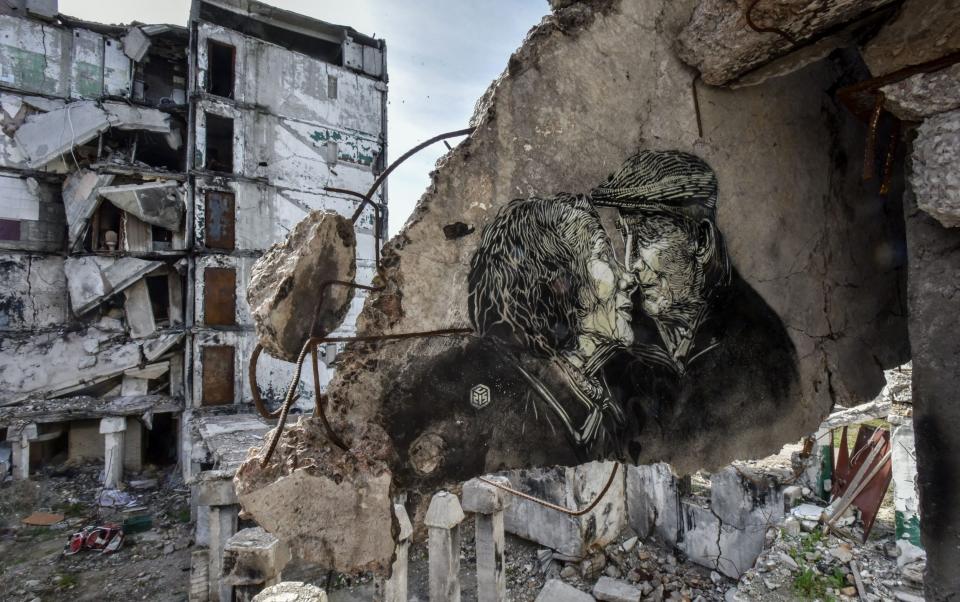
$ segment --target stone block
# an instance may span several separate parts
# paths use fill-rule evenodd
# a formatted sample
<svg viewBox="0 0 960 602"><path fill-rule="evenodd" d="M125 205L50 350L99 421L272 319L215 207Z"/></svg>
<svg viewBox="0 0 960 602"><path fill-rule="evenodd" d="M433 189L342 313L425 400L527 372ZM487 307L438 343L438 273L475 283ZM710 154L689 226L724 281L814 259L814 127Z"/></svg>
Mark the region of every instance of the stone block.
<svg viewBox="0 0 960 602"><path fill-rule="evenodd" d="M237 504L238 500L232 479L204 479L197 482L197 497L199 506L223 506Z"/></svg>
<svg viewBox="0 0 960 602"><path fill-rule="evenodd" d="M918 127L913 146L912 161L912 168L909 179L918 207L939 221L945 227L960 227L960 110L935 115L926 120Z"/></svg>
<svg viewBox="0 0 960 602"><path fill-rule="evenodd" d="M597 600L611 602L640 602L643 596L642 590L626 582L605 576L602 576L593 587L593 595Z"/></svg>
<svg viewBox="0 0 960 602"><path fill-rule="evenodd" d="M289 549L278 538L259 527L242 529L231 536L225 543L221 571L222 582L232 586L264 584L277 577L290 559Z"/></svg>
<svg viewBox="0 0 960 602"><path fill-rule="evenodd" d="M107 417L100 420L99 430L100 434L106 434L126 431L127 427L127 421L126 417L121 416L117 417Z"/></svg>
<svg viewBox="0 0 960 602"><path fill-rule="evenodd" d="M462 491L462 506L464 511L473 513L490 514L499 511L510 505L512 495L476 478L464 483ZM494 476L486 478L509 486L510 482L505 477Z"/></svg>
<svg viewBox="0 0 960 602"><path fill-rule="evenodd" d="M559 513L534 502L515 497L504 511L505 530L572 557L582 557L590 546L605 546L615 540L626 523L625 477L619 468L614 482L596 508L584 515L577 517ZM606 483L614 466L614 462L591 462L578 466L520 470L504 473L513 488L523 491L535 491L541 499L569 508L579 509L593 502Z"/></svg>
<svg viewBox="0 0 960 602"><path fill-rule="evenodd" d="M776 485L766 478L744 472L746 470L728 467L711 475L711 508L723 523L738 528L745 528L758 524L772 524L780 521L784 514L783 493Z"/></svg>
<svg viewBox="0 0 960 602"><path fill-rule="evenodd" d="M391 534L393 505L390 496L390 473L376 475L352 474L339 480L322 475L316 475L300 469L259 488L240 490L240 504L261 526L287 543L298 558L337 570L376 570L384 573L389 569L395 549L395 542Z"/></svg>
<svg viewBox="0 0 960 602"><path fill-rule="evenodd" d="M445 491L434 494L425 516L424 523L428 528L450 529L460 524L466 516L456 495Z"/></svg>
<svg viewBox="0 0 960 602"><path fill-rule="evenodd" d="M346 314L354 293L351 287L336 285L326 287L321 305L317 307L321 284L330 280L353 281L356 270L356 236L350 220L332 211L313 211L295 226L284 242L273 245L254 265L246 295L260 342L271 356L295 362L304 343L312 334L329 333L336 329ZM316 332L309 332L316 313Z"/></svg>
<svg viewBox="0 0 960 602"><path fill-rule="evenodd" d="M933 72L917 74L902 80L882 87L880 91L884 96L884 107L900 119L910 121L918 121L936 114L960 108L960 64L955 64L949 67Z"/></svg>
<svg viewBox="0 0 960 602"><path fill-rule="evenodd" d="M548 580L534 602L594 602L596 598L582 591L557 579Z"/></svg>
<svg viewBox="0 0 960 602"><path fill-rule="evenodd" d="M754 31L749 25L741 8L749 3L733 3L728 0L705 0L697 5L689 22L679 35L677 41L677 51L681 59L699 70L705 83L712 85L727 84L741 75L796 50L798 45L775 33ZM788 36L802 42L809 42L869 12L890 4L892 0L834 0L826 4L809 3L803 6L787 0L776 0L757 4L751 11L751 20L760 25L773 23Z"/></svg>
<svg viewBox="0 0 960 602"><path fill-rule="evenodd" d="M650 465L626 466L626 497L628 524L642 539L655 535L666 541L673 541L676 537L676 526L678 522L678 505L679 495L676 478L668 464L660 463Z"/></svg>
<svg viewBox="0 0 960 602"><path fill-rule="evenodd" d="M253 598L253 602L327 602L328 598L324 590L310 584L301 582L281 582L265 589Z"/></svg>

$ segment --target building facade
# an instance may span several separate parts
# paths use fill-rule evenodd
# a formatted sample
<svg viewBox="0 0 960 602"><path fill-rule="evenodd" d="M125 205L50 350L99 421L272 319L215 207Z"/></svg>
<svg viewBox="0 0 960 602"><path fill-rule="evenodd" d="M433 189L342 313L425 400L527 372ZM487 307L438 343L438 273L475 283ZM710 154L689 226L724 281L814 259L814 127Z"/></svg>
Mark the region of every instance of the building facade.
<svg viewBox="0 0 960 602"><path fill-rule="evenodd" d="M230 424L253 425L247 363L257 340L244 293L254 261L310 211L327 208L351 216L357 199L325 188L365 191L383 168L386 151L386 44L352 30L246 0L194 0L187 28L171 25L112 26L86 22L58 14L56 3L24 0L0 6L0 103L3 131L0 137L0 428L0 468L26 478L40 463L84 456L106 458L108 485L145 462L179 465L191 480L204 470L227 468L203 438L232 431ZM370 283L375 269L374 217L371 210L357 223L357 282ZM256 376L265 399L280 399L293 375L292 365L263 355ZM298 405L311 407L314 389L304 376ZM359 293L341 331L348 334L364 299ZM336 350L330 349L325 359L328 379Z"/></svg>

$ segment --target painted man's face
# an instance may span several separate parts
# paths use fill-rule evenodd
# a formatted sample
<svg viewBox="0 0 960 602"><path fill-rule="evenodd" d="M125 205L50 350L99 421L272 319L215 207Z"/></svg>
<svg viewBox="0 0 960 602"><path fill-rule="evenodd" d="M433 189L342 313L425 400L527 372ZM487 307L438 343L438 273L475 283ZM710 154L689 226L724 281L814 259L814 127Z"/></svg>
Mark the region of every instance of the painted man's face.
<svg viewBox="0 0 960 602"><path fill-rule="evenodd" d="M647 314L655 318L668 319L672 313L679 312L701 300L704 292L703 250L698 248L698 240L683 225L680 219L667 215L649 214L630 219L628 225L632 240L630 256L631 268L636 276L642 296L642 307Z"/></svg>
<svg viewBox="0 0 960 602"><path fill-rule="evenodd" d="M636 287L636 281L632 273L624 268L616 259L610 242L602 229L593 237L590 256L587 266L593 290L585 292L584 304L587 310L582 326L584 332L615 340L627 346L633 342L633 331L631 327L631 314L632 308L631 295Z"/></svg>

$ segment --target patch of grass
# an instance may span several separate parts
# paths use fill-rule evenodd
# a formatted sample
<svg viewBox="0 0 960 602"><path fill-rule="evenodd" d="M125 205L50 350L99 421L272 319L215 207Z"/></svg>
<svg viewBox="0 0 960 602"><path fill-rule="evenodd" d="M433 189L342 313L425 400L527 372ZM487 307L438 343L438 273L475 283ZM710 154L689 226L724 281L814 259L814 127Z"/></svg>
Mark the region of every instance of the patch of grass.
<svg viewBox="0 0 960 602"><path fill-rule="evenodd" d="M827 602L835 602L836 598L832 596L828 595L826 591L828 587L833 587L832 577L828 578L817 574L810 568L806 568L800 572L794 577L793 586L795 592L802 600L823 600Z"/></svg>
<svg viewBox="0 0 960 602"><path fill-rule="evenodd" d="M83 504L78 502L73 502L71 503L64 503L54 506L54 510L62 513L67 517L84 517L88 515L87 507Z"/></svg>
<svg viewBox="0 0 960 602"><path fill-rule="evenodd" d="M77 574L73 573L59 573L58 575L60 579L57 586L63 589L68 589L75 586L79 583L79 579Z"/></svg>
<svg viewBox="0 0 960 602"><path fill-rule="evenodd" d="M181 506L173 511L171 514L174 519L182 523L190 523L190 510L189 506Z"/></svg>

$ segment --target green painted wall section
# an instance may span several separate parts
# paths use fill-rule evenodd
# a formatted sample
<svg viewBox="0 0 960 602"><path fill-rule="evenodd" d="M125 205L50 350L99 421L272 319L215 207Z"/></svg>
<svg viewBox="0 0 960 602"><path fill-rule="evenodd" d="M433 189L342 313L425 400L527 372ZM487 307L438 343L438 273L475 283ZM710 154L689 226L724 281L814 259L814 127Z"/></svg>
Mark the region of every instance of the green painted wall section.
<svg viewBox="0 0 960 602"><path fill-rule="evenodd" d="M76 86L76 92L86 98L99 98L102 94L102 78L100 66L84 62L77 62L74 67L74 74Z"/></svg>
<svg viewBox="0 0 960 602"><path fill-rule="evenodd" d="M913 513L908 516L902 511L895 511L895 535L897 540L906 539L918 547L922 547L920 535L920 523L919 516Z"/></svg>
<svg viewBox="0 0 960 602"><path fill-rule="evenodd" d="M332 141L337 143L338 159L344 161L370 166L381 151L380 145L376 140L364 137L354 133L316 126L310 137L317 146L321 146L327 142Z"/></svg>
<svg viewBox="0 0 960 602"><path fill-rule="evenodd" d="M2 53L0 53L0 68L2 68L3 81L8 85L28 91L44 93L54 95L58 94L58 81L46 76L47 59L44 54L30 51L16 46L2 45Z"/></svg>

